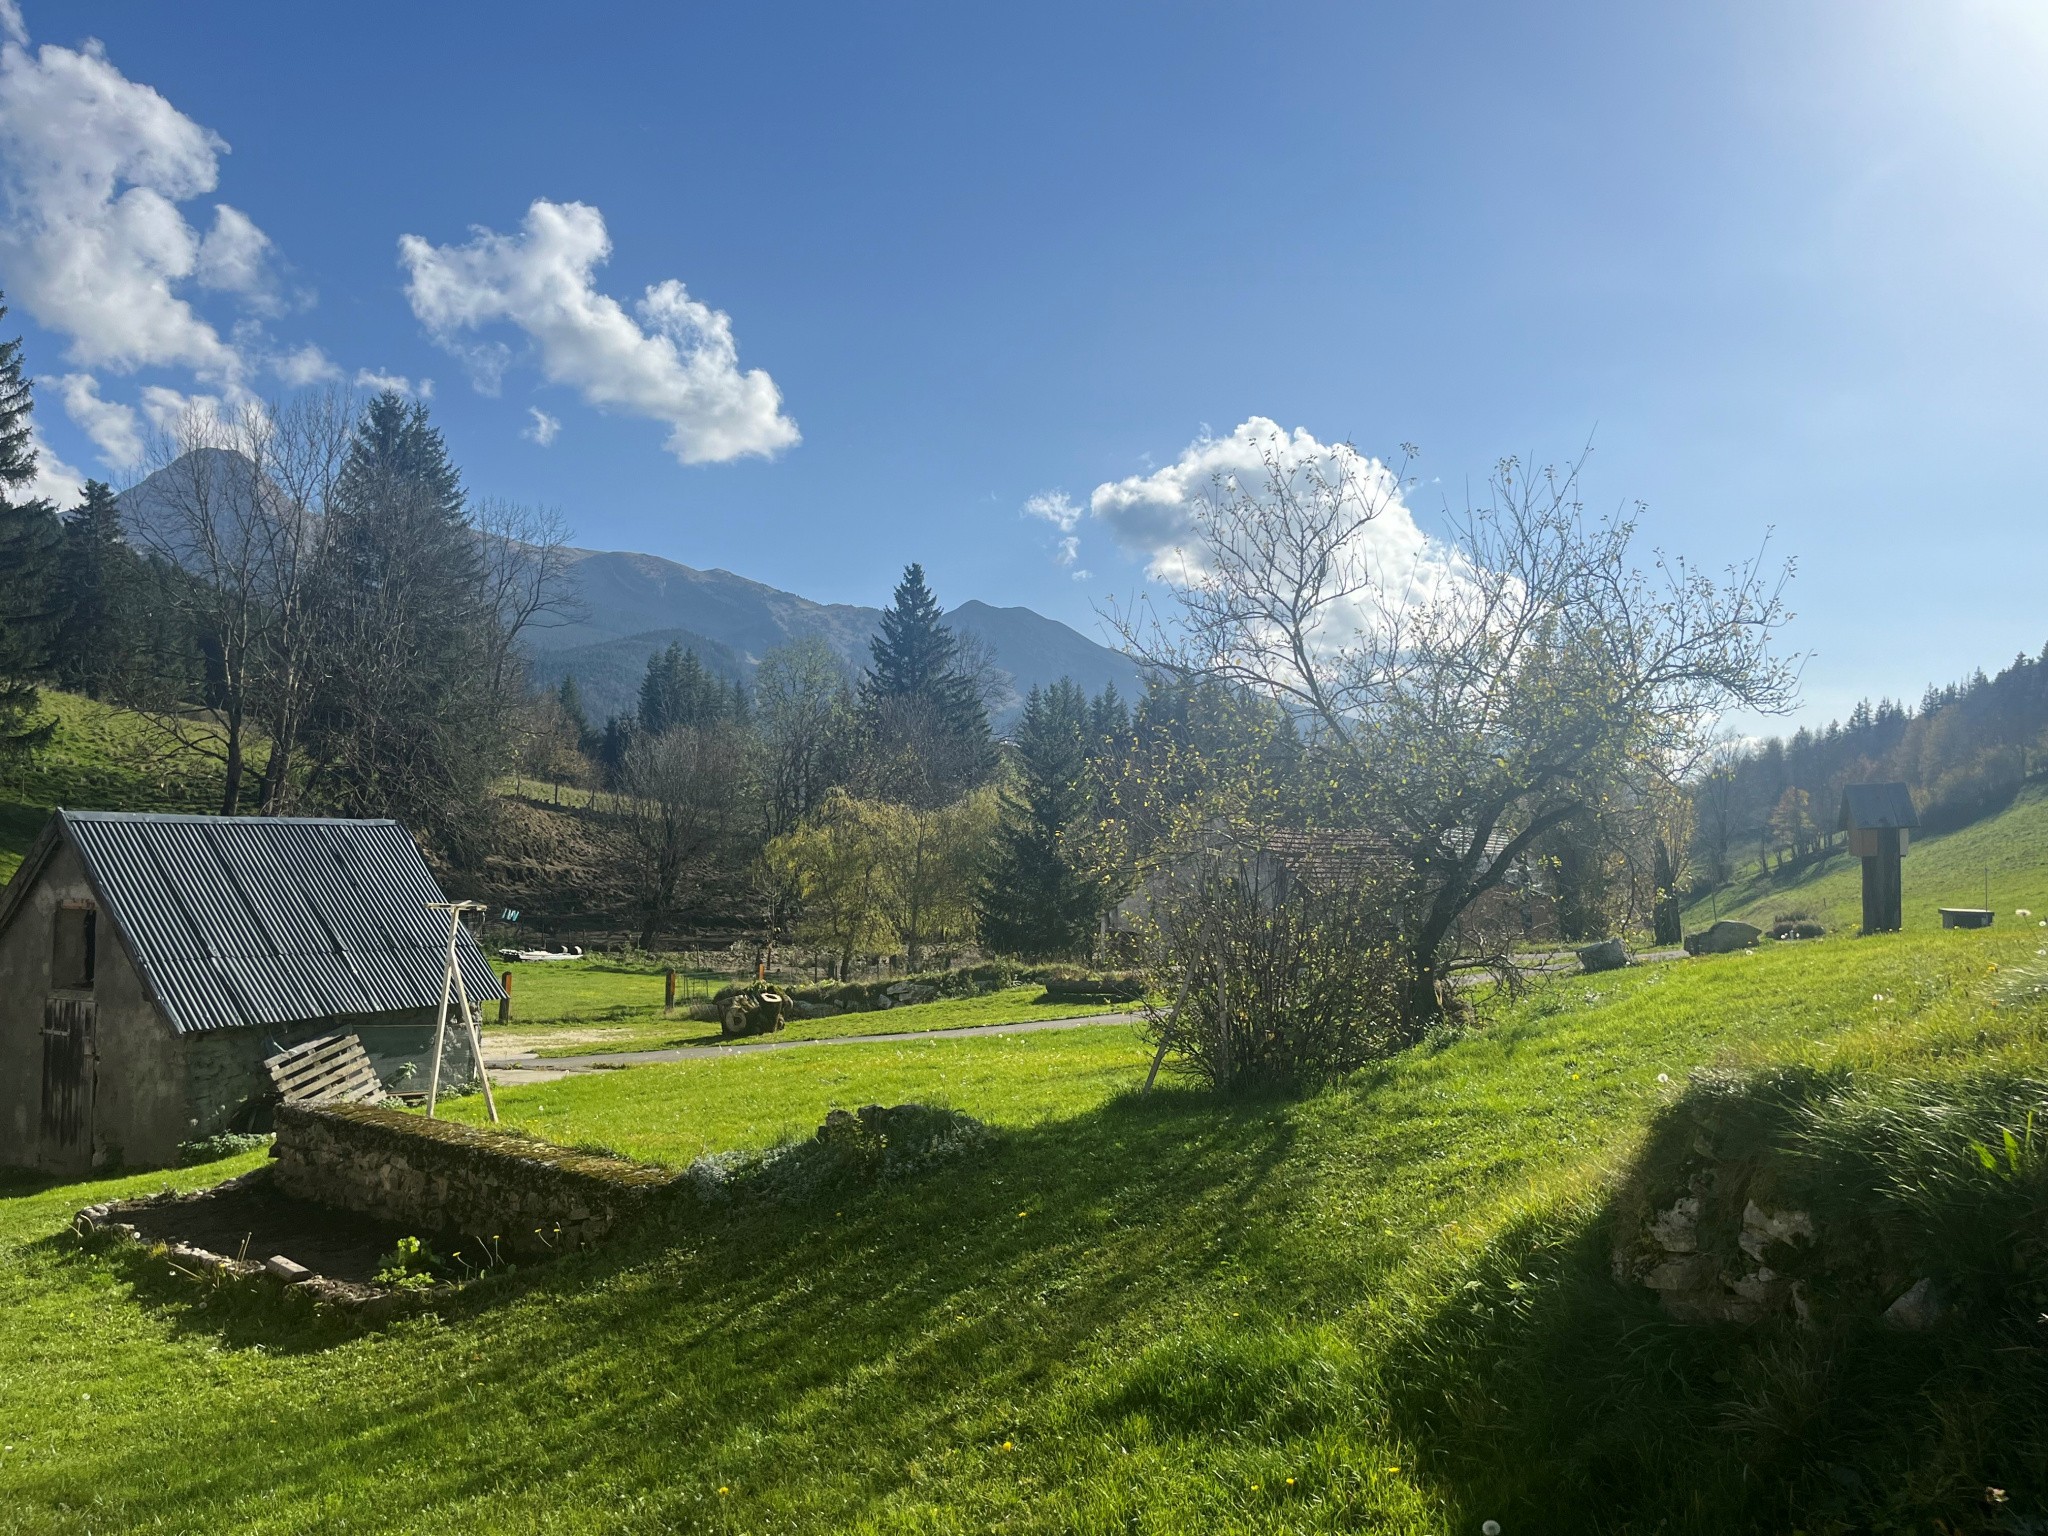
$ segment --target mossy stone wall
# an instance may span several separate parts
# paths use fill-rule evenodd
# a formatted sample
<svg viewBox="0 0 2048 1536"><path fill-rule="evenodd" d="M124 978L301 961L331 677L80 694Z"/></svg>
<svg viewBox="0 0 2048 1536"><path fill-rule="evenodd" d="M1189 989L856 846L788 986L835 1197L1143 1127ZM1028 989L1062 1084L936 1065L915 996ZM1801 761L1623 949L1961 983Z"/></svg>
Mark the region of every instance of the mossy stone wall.
<svg viewBox="0 0 2048 1536"><path fill-rule="evenodd" d="M281 1105L276 1112L275 1179L284 1192L412 1228L421 1234L464 1237L495 1245L503 1254L528 1256L583 1247L641 1211L674 1180L668 1171L605 1155L582 1152L502 1131L459 1124L378 1106L360 1105Z"/></svg>

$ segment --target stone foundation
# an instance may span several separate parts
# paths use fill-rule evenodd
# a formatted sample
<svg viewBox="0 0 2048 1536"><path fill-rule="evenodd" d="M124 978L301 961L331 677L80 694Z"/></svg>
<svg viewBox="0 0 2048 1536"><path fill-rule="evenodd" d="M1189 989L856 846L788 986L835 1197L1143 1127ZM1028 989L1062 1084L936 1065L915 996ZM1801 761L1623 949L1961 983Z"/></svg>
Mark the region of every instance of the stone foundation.
<svg viewBox="0 0 2048 1536"><path fill-rule="evenodd" d="M517 1136L371 1105L283 1106L276 1113L275 1179L283 1192L411 1228L423 1236L451 1235L478 1239L496 1254L531 1256L574 1249L594 1241L641 1212L674 1180L665 1170Z"/></svg>

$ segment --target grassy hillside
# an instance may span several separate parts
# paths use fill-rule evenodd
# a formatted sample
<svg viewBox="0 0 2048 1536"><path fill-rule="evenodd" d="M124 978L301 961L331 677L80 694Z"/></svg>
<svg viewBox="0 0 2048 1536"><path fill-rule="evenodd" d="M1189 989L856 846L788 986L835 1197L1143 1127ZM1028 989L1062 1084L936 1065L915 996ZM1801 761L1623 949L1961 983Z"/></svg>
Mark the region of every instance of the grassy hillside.
<svg viewBox="0 0 2048 1536"><path fill-rule="evenodd" d="M0 1531L1006 1532L1473 1532L1492 1518L1507 1532L2022 1531L2048 1520L2048 1353L2026 1330L2048 1299L2015 1307L1984 1276L1965 1324L1900 1336L1849 1318L1737 1328L1677 1325L1608 1273L1616 1195L1690 1102L1692 1069L1796 1068L1835 1091L1959 1096L1964 1109L1912 1117L1974 1231L1992 1195L2048 1203L2026 1119L1967 1097L1988 1081L2039 1104L2048 1067L2039 934L2007 930L1826 940L1549 984L1454 1044L1411 1053L1305 1102L1223 1103L1181 1085L1138 1100L1143 1051L1116 1026L1026 1042L841 1047L761 1061L688 1063L507 1092L515 1122L672 1161L719 1142L761 1144L839 1104L940 1092L1008 1127L991 1149L912 1177L782 1205L685 1208L667 1225L377 1335L349 1336L174 1281L160 1262L82 1256L58 1233L76 1207L111 1195L216 1179L260 1160L59 1187L13 1185L0 1210ZM1837 1180L1844 1199L1871 1203L1926 1184L1874 1137L1874 1168ZM2029 1286L2048 1284L2031 1236L2005 1256ZM2018 1149L1986 1172L1969 1143L1999 1147L2002 1122Z"/></svg>
<svg viewBox="0 0 2048 1536"><path fill-rule="evenodd" d="M1980 906L1984 901L1988 872L1990 904L2001 927L2015 922L2015 909L2030 908L2035 924L2048 916L2048 785L2028 788L2008 810L1956 832L1910 844L1902 865L1903 915L1907 932L1938 929L1940 906ZM1795 911L1809 913L1833 931L1854 931L1861 926L1861 862L1843 852L1789 880L1751 876L1690 907L1684 919L1688 930L1706 925L1716 913L1767 926L1775 914Z"/></svg>
<svg viewBox="0 0 2048 1536"><path fill-rule="evenodd" d="M53 808L218 812L224 777L220 763L177 748L165 733L134 713L53 689L41 692L41 717L54 719L58 728L51 744L0 778L0 882L11 876ZM261 748L248 773L261 773Z"/></svg>

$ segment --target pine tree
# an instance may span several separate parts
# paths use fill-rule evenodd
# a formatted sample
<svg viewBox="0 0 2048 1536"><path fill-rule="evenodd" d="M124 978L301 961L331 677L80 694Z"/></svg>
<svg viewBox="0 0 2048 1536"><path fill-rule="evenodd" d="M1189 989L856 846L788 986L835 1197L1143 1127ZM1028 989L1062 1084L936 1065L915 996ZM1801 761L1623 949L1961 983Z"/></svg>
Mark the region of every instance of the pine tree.
<svg viewBox="0 0 2048 1536"><path fill-rule="evenodd" d="M140 562L122 539L120 513L114 492L106 482L87 480L83 504L64 519L62 564L58 590L62 613L53 648L57 675L69 686L96 698L120 697L139 657L141 604Z"/></svg>
<svg viewBox="0 0 2048 1536"><path fill-rule="evenodd" d="M565 674L557 692L557 698L565 719L581 741L590 736L590 726L574 674Z"/></svg>
<svg viewBox="0 0 2048 1536"><path fill-rule="evenodd" d="M679 642L672 642L665 651L651 654L638 696L638 721L643 730L657 736L674 729L714 725L744 718L744 695L740 684L735 681L730 689L698 659L693 649L684 649Z"/></svg>
<svg viewBox="0 0 2048 1536"><path fill-rule="evenodd" d="M480 597L481 557L457 472L424 407L387 391L366 406L330 501L331 535L324 601L333 638L330 672L307 732L322 795L337 809L354 814L396 814L430 833L452 856L467 857L471 833L489 805L488 785L510 740L494 719L487 627L496 621Z"/></svg>
<svg viewBox="0 0 2048 1536"><path fill-rule="evenodd" d="M1131 733L1130 713L1114 684L1109 682L1089 705L1088 724L1089 748L1091 756L1113 750Z"/></svg>
<svg viewBox="0 0 2048 1536"><path fill-rule="evenodd" d="M908 565L871 644L871 664L859 687L860 714L870 747L870 788L882 797L927 807L944 804L985 781L993 765L993 748L987 715L976 679L965 669L958 639L946 625L919 563Z"/></svg>
<svg viewBox="0 0 2048 1536"><path fill-rule="evenodd" d="M37 470L29 420L33 406L32 384L24 375L19 337L0 343L0 762L25 754L50 739L54 722L36 723L38 692L34 682L47 668L49 638L61 611L56 579L62 527L47 501L22 495L34 479ZM0 319L8 312L0 302Z"/></svg>
<svg viewBox="0 0 2048 1536"><path fill-rule="evenodd" d="M1081 689L1065 678L1048 689L1030 690L1016 738L1021 783L1005 791L993 862L978 903L981 942L990 950L1035 960L1086 955L1092 944L1103 905L1102 890L1074 865L1063 839L1088 810L1086 779L1093 711Z"/></svg>

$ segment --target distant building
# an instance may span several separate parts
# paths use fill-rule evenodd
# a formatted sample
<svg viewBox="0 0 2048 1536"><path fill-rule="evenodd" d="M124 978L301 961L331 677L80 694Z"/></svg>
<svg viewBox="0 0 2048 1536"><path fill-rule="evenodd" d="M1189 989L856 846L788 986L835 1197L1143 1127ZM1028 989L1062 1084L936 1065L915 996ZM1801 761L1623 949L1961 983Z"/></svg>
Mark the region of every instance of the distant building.
<svg viewBox="0 0 2048 1536"><path fill-rule="evenodd" d="M358 1034L384 1082L425 1075L445 969L448 916L427 906L445 899L410 836L395 821L197 816L58 811L0 896L0 1163L74 1175L96 1167L170 1164L181 1143L261 1120L270 1094L262 1060L289 1045L341 1029ZM502 992L476 941L465 932L457 950L472 1001L495 1000ZM466 1042L451 1030L443 1081L474 1076Z"/></svg>

